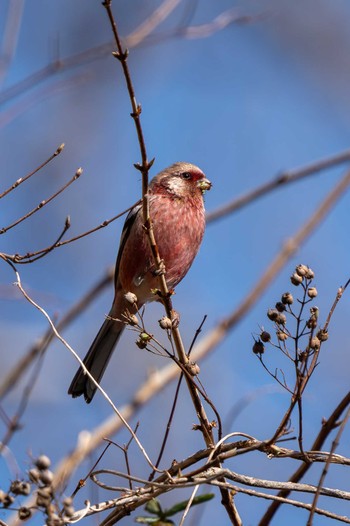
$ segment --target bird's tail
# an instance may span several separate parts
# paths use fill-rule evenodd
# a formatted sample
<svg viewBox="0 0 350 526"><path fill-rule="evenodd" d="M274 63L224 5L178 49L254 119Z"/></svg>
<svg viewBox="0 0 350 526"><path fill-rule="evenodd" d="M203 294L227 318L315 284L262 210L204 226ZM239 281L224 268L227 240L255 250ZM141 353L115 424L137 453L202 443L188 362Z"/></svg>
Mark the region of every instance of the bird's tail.
<svg viewBox="0 0 350 526"><path fill-rule="evenodd" d="M107 318L100 329L84 359L83 363L90 373L99 384L110 359L113 351L124 329L125 325L123 322ZM91 402L97 389L96 385L92 381L84 372L80 366L73 379L67 393L75 397L83 395L87 403Z"/></svg>

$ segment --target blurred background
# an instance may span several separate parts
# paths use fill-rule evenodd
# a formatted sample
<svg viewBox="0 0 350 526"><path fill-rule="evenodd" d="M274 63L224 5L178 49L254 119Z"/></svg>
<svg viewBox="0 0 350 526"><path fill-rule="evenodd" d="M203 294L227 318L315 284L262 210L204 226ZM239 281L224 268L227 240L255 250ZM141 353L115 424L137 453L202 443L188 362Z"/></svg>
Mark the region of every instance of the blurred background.
<svg viewBox="0 0 350 526"><path fill-rule="evenodd" d="M139 42L141 26L163 2L135 0L131 3L114 0L113 9L120 31L130 49L129 62L137 97L142 106L142 121L149 157L156 157L151 176L172 162L184 160L199 165L214 185L205 198L208 213L282 172L349 149L350 124L350 5L344 0L267 1L187 0L175 2L167 17ZM0 193L43 162L64 142L62 154L26 183L1 200L1 228L10 224L66 183L80 166L85 170L79 180L45 208L1 237L1 251L8 254L33 252L53 243L61 231L67 215L72 219L68 238L94 227L138 201L141 192L140 175L132 166L141 159L121 67L111 54L113 47L110 25L101 2L89 0L5 1L0 2L0 32L1 36ZM348 168L345 164L274 192L234 214L209 224L200 253L185 280L177 287L174 305L181 314L181 330L187 346L206 313L203 335L238 306L287 240L299 229ZM289 277L297 263L306 263L315 271L321 324L326 318L339 286L349 279L349 198L347 194L279 275L250 312L209 357L202 361L200 379L225 421L225 432L242 431L262 440L271 436L287 407L289 397L265 372L250 349L260 326L270 327L265 313L291 285ZM56 463L75 446L80 430L91 430L110 415L110 407L98 393L91 406L67 396L67 389L78 364L63 345L55 340L47 352L25 412L9 445L11 462L0 459L0 486L6 486L15 473L25 473L32 455L46 453ZM123 218L92 235L58 249L36 263L18 267L25 289L51 316L58 320L115 262ZM317 370L305 397L305 448L309 448L324 418L328 416L349 388L349 340L347 331L350 309L347 293L336 310ZM7 264L0 265L0 335L1 375L5 376L47 328L47 321L12 285L16 276ZM102 383L118 407L129 401L150 370L163 367L168 361L137 349L133 332L126 331ZM174 458L180 460L204 445L200 436L190 429L196 418L187 390L183 387L163 466ZM140 421L139 436L152 457L156 457L175 391L172 383L130 422ZM80 356L84 355L110 307L113 294L111 286L62 334ZM297 466L294 461L269 460L257 453L229 463L235 472L284 481ZM238 495L237 505L245 524L257 524L267 502ZM195 524L227 524L218 494ZM2 401L2 410L10 417L17 409L28 376ZM345 467L331 467L325 486L347 489ZM161 305L147 306L146 319L150 331L162 338L157 322L162 315ZM307 515L303 510L282 510L283 524L304 524ZM108 498L105 493L92 493L90 484L78 495L77 508L88 497L94 502ZM124 470L123 458L115 448L101 465ZM93 458L80 467L66 491L68 495L93 464ZM338 453L349 456L349 431L345 432ZM317 482L323 466L313 466L306 481ZM339 514L349 515L349 505L337 502L332 507ZM147 475L146 465L131 466L136 475ZM121 444L127 442L129 433L122 432L114 439ZM241 410L233 421L229 417L234 406ZM271 369L280 364L271 350ZM164 505L175 503L173 494L163 501ZM317 525L328 524L329 519L318 517ZM332 503L321 501L320 507L331 508ZM1 436L5 435L5 421L0 424ZM297 433L297 415L291 423ZM296 440L286 446L297 449ZM132 525L134 517L123 520Z"/></svg>

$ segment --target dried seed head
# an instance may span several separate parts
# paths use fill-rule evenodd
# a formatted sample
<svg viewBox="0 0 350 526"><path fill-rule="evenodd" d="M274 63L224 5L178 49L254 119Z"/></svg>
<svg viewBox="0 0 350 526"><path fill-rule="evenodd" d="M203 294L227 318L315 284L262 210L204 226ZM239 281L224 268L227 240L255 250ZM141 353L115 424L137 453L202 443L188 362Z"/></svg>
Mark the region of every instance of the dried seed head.
<svg viewBox="0 0 350 526"><path fill-rule="evenodd" d="M281 298L281 302L286 305L292 305L294 300L292 294L289 292L287 292L283 294Z"/></svg>
<svg viewBox="0 0 350 526"><path fill-rule="evenodd" d="M36 501L36 505L40 507L45 507L49 506L52 496L52 494L51 487L43 487L45 488L40 488L37 492Z"/></svg>
<svg viewBox="0 0 350 526"><path fill-rule="evenodd" d="M128 293L124 294L124 298L125 298L127 302L133 305L137 303L137 297L134 293L130 292L126 292Z"/></svg>
<svg viewBox="0 0 350 526"><path fill-rule="evenodd" d="M301 277L305 277L306 276L308 272L308 268L307 266L303 264L299 264L296 268L295 270L297 274Z"/></svg>
<svg viewBox="0 0 350 526"><path fill-rule="evenodd" d="M265 350L265 347L263 343L259 340L257 341L255 341L252 349L254 354L259 355L263 354Z"/></svg>
<svg viewBox="0 0 350 526"><path fill-rule="evenodd" d="M21 507L18 511L18 516L20 520L24 521L30 518L32 514L31 510L29 508L25 507Z"/></svg>
<svg viewBox="0 0 350 526"><path fill-rule="evenodd" d="M64 526L64 522L63 519L56 514L54 513L52 513L47 520L46 525L49 526Z"/></svg>
<svg viewBox="0 0 350 526"><path fill-rule="evenodd" d="M316 319L313 317L311 317L307 322L306 324L308 328L313 329L315 329L317 326L317 319Z"/></svg>
<svg viewBox="0 0 350 526"><path fill-rule="evenodd" d="M2 501L3 507L6 508L12 505L15 499L15 498L7 493L5 493Z"/></svg>
<svg viewBox="0 0 350 526"><path fill-rule="evenodd" d="M317 327L319 311L318 307L311 307L310 309L310 313L311 315L309 319L306 324L308 328L313 329L314 329Z"/></svg>
<svg viewBox="0 0 350 526"><path fill-rule="evenodd" d="M272 321L276 321L277 317L278 317L279 313L276 309L268 309L267 313L267 317Z"/></svg>
<svg viewBox="0 0 350 526"><path fill-rule="evenodd" d="M296 286L300 285L302 283L303 279L303 277L298 274L296 273L297 272L293 273L290 279L292 284Z"/></svg>
<svg viewBox="0 0 350 526"><path fill-rule="evenodd" d="M30 481L35 483L39 482L40 477L40 473L38 469L34 468L31 468L28 473Z"/></svg>
<svg viewBox="0 0 350 526"><path fill-rule="evenodd" d="M285 304L282 303L284 302L277 302L275 306L278 312L282 313L283 312L286 310Z"/></svg>
<svg viewBox="0 0 350 526"><path fill-rule="evenodd" d="M318 337L316 336L314 336L310 341L310 348L316 350L318 350L320 347L320 341Z"/></svg>
<svg viewBox="0 0 350 526"><path fill-rule="evenodd" d="M13 480L10 486L10 492L14 494L15 495L24 495L26 496L30 494L31 488L30 483L28 482L23 481L19 480Z"/></svg>
<svg viewBox="0 0 350 526"><path fill-rule="evenodd" d="M277 337L279 341L283 341L282 342L287 340L288 336L285 332L281 331L277 331L276 334Z"/></svg>
<svg viewBox="0 0 350 526"><path fill-rule="evenodd" d="M172 327L172 323L171 319L166 316L163 316L158 322L161 328L165 330L170 330Z"/></svg>
<svg viewBox="0 0 350 526"><path fill-rule="evenodd" d="M132 326L138 326L139 323L138 320L137 316L134 314L129 314L128 319L128 323Z"/></svg>
<svg viewBox="0 0 350 526"><path fill-rule="evenodd" d="M328 340L328 331L326 330L320 329L317 334L318 339L322 342Z"/></svg>
<svg viewBox="0 0 350 526"><path fill-rule="evenodd" d="M262 331L260 334L260 338L262 342L266 343L270 341L271 340L271 336L269 332L265 331Z"/></svg>
<svg viewBox="0 0 350 526"><path fill-rule="evenodd" d="M75 511L74 507L72 506L68 506L64 508L64 515L69 518L70 518L74 515Z"/></svg>
<svg viewBox="0 0 350 526"><path fill-rule="evenodd" d="M278 315L275 321L277 325L285 325L287 320L286 315L282 313L278 313Z"/></svg>
<svg viewBox="0 0 350 526"><path fill-rule="evenodd" d="M49 468L51 464L51 462L48 456L44 455L40 455L35 461L34 463L36 467L40 470L44 470Z"/></svg>
<svg viewBox="0 0 350 526"><path fill-rule="evenodd" d="M312 269L308 267L307 273L306 274L306 278L310 280L312 280L313 279L315 275L313 270Z"/></svg>
<svg viewBox="0 0 350 526"><path fill-rule="evenodd" d="M196 362L188 362L187 366L186 364L186 369L187 369L191 376L196 376L199 374L200 370L200 368Z"/></svg>
<svg viewBox="0 0 350 526"><path fill-rule="evenodd" d="M40 479L43 484L47 486L51 484L53 481L53 473L49 470L43 470L40 474Z"/></svg>
<svg viewBox="0 0 350 526"><path fill-rule="evenodd" d="M316 297L318 293L316 287L309 287L307 293L310 298L314 298Z"/></svg>

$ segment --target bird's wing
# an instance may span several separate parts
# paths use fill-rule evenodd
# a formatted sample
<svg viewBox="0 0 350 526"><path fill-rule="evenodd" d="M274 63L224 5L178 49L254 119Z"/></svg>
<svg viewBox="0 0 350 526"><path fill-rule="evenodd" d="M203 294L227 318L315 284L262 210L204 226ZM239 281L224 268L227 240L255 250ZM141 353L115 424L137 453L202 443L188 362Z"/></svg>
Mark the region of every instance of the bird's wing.
<svg viewBox="0 0 350 526"><path fill-rule="evenodd" d="M142 203L139 203L132 208L128 214L125 221L121 235L119 249L116 262L115 269L115 283L117 283L120 263L124 248L127 240L136 218L138 214L142 208Z"/></svg>

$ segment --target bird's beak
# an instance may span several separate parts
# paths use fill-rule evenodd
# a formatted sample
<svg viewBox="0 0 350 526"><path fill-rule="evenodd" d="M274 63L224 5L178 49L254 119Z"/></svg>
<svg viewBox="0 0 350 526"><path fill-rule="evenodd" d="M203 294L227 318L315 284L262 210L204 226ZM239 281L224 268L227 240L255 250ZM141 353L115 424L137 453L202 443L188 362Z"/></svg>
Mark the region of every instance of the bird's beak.
<svg viewBox="0 0 350 526"><path fill-rule="evenodd" d="M204 178L202 179L200 179L197 184L198 187L201 191L203 195L205 192L210 190L212 186L212 184L208 179Z"/></svg>

